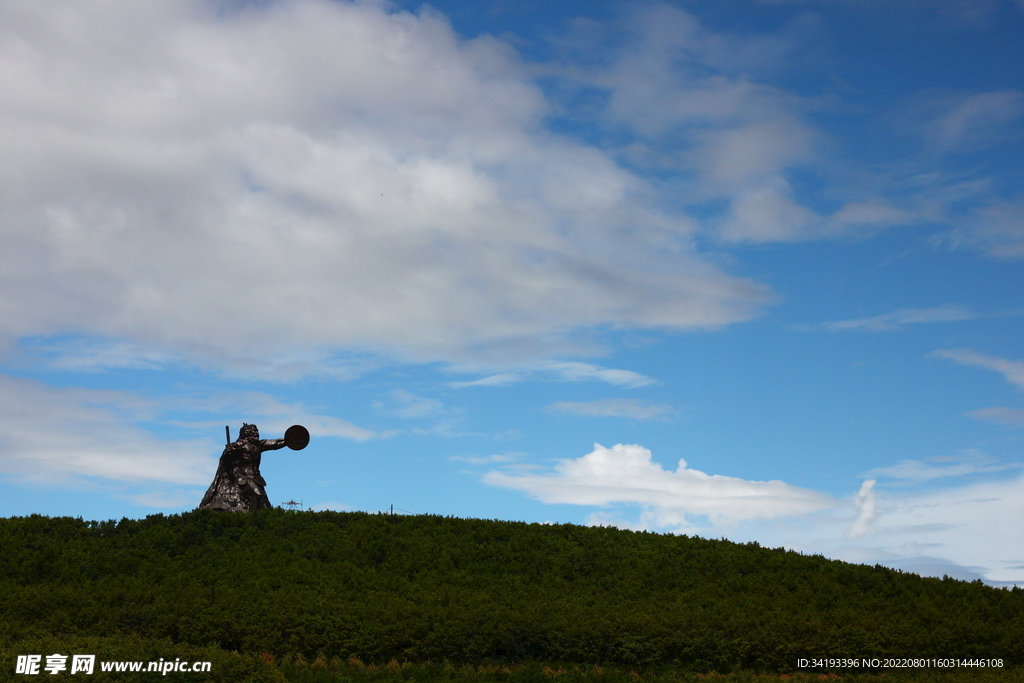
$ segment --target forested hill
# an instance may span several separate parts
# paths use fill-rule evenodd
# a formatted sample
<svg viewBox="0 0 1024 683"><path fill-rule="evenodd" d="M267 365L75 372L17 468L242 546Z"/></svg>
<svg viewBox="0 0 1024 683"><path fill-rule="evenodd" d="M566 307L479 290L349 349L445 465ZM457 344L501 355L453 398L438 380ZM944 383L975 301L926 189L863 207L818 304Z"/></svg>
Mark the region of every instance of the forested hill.
<svg viewBox="0 0 1024 683"><path fill-rule="evenodd" d="M981 584L931 578L731 542L599 528L418 516L267 510L244 515L202 510L186 514L107 523L35 516L0 520L0 640L100 637L168 638L175 643L284 656L359 658L365 661L572 662L637 667L667 665L698 671L742 669L790 672L798 657L1000 657L1009 666L1024 663L1024 591L995 589Z"/></svg>

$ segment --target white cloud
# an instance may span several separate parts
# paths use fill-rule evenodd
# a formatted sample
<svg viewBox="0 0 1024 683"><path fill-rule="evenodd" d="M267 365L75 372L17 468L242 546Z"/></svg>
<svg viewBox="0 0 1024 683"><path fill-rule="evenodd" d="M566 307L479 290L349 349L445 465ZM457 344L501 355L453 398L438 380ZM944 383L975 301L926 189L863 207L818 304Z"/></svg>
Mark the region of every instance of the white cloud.
<svg viewBox="0 0 1024 683"><path fill-rule="evenodd" d="M197 504L213 476L224 441L224 425L229 423L234 439L243 421L257 422L263 438L280 438L291 424L304 424L315 439L333 437L360 440L387 437L390 433L376 433L335 417L310 411L300 404L287 404L263 392L241 392L208 396L179 396L154 400L123 391L55 387L33 380L18 379L0 375L0 475L31 485L79 489L101 489L145 507L180 508ZM202 416L193 421L165 420L163 415L172 411L179 416ZM158 435L169 427L185 437L175 438Z"/></svg>
<svg viewBox="0 0 1024 683"><path fill-rule="evenodd" d="M875 198L868 201L850 201L829 217L828 222L830 231L837 233L841 230L853 227L861 227L876 228L911 224L921 220L921 216L913 211L895 207L879 198Z"/></svg>
<svg viewBox="0 0 1024 683"><path fill-rule="evenodd" d="M953 477L959 477L976 474L997 472L1021 467L1021 463L1000 463L990 457L970 449L957 456L939 456L925 461L910 459L902 460L891 466L871 469L864 476L897 480L917 483Z"/></svg>
<svg viewBox="0 0 1024 683"><path fill-rule="evenodd" d="M431 399L416 395L406 390L398 389L391 393L392 397L397 404L396 413L402 417L409 419L428 417L439 414L443 414L447 412L442 402L436 399Z"/></svg>
<svg viewBox="0 0 1024 683"><path fill-rule="evenodd" d="M618 503L639 504L685 520L687 516L705 516L717 522L728 522L751 519L770 519L808 513L834 507L837 503L825 494L789 485L781 481L748 481L739 478L708 474L688 468L682 459L674 472L665 470L652 460L652 452L640 446L618 444L609 449L596 443L592 452L578 459L560 461L553 474L524 474L514 475L493 471L485 475L484 481L491 485L521 490L546 503L565 503L581 505L606 506Z"/></svg>
<svg viewBox="0 0 1024 683"><path fill-rule="evenodd" d="M967 307L951 304L925 308L907 308L872 317L838 321L809 326L800 326L800 329L808 330L820 328L833 332L848 331L857 331L876 332L900 330L914 324L958 321L976 319L983 316Z"/></svg>
<svg viewBox="0 0 1024 683"><path fill-rule="evenodd" d="M1024 361L1014 361L986 355L967 349L954 349L938 350L930 354L936 357L948 359L963 365L978 366L1001 373L1007 381L1024 390Z"/></svg>
<svg viewBox="0 0 1024 683"><path fill-rule="evenodd" d="M904 462L874 471L881 477L924 483L943 478L946 487L932 490L882 489L874 478L865 480L850 500L837 500L826 494L777 481L761 482L708 474L687 468L683 460L674 473L653 462L650 451L637 445L617 445L610 449L595 444L594 452L575 460L561 460L552 473L492 471L483 477L487 484L523 491L545 503L593 506L586 523L642 530L656 530L758 542L767 547L779 546L853 562L884 565L935 575L1024 584L1024 553L1015 552L1024 529L1024 477L1005 478L1006 470L1018 464L1001 465L976 453L932 459L929 463ZM963 476L985 474L987 481L962 484ZM627 513L640 509L635 519ZM992 480L1002 470L1003 479Z"/></svg>
<svg viewBox="0 0 1024 683"><path fill-rule="evenodd" d="M763 185L738 192L731 202L729 213L721 229L721 238L731 242L762 242L795 241L806 239L818 230L822 222L821 217L793 200L788 183L782 177L773 177Z"/></svg>
<svg viewBox="0 0 1024 683"><path fill-rule="evenodd" d="M662 4L634 8L616 21L605 25L588 24L567 40L573 72L566 77L608 90L609 98L605 116L612 121L629 125L643 137L656 138L688 126L709 132L719 125L726 131L742 131L742 123L785 125L795 121L793 116L798 97L742 75L765 65L764 52L756 49L773 43L768 50L777 53L793 48L794 35L769 35L738 38L706 29L690 14L677 8ZM797 125L797 135L801 137L811 129ZM770 154L793 154L773 146Z"/></svg>
<svg viewBox="0 0 1024 683"><path fill-rule="evenodd" d="M425 397L403 389L397 389L389 393L390 403L389 412L407 420L418 420L420 425L428 420L433 423L428 426L416 426L411 428L412 433L422 435L447 437L464 436L465 410L460 407L448 407L440 400ZM374 406L378 408L386 408L384 403L375 401ZM382 434L389 437L399 432L395 431Z"/></svg>
<svg viewBox="0 0 1024 683"><path fill-rule="evenodd" d="M657 419L663 419L676 412L672 406L664 404L655 404L645 401L634 399L606 399L597 401L583 402L571 402L563 401L554 403L547 408L550 412L564 413L583 416L602 417L623 417L642 420Z"/></svg>
<svg viewBox="0 0 1024 683"><path fill-rule="evenodd" d="M781 174L763 178L754 186L739 189L733 193L728 212L719 228L719 237L728 242L745 243L792 242L833 237L847 233L863 234L894 226L920 222L921 216L913 211L895 207L878 197L863 201L849 201L830 215L821 215L797 202L788 181Z"/></svg>
<svg viewBox="0 0 1024 683"><path fill-rule="evenodd" d="M1024 426L1024 410L1011 408L1003 406L997 406L973 410L965 414L971 417L981 420L1012 427L1020 427Z"/></svg>
<svg viewBox="0 0 1024 683"><path fill-rule="evenodd" d="M632 388L650 385L656 383L653 379L632 371L616 369L608 369L580 362L563 362L544 365L543 370L553 373L565 381L581 381L592 380L605 382L614 385Z"/></svg>
<svg viewBox="0 0 1024 683"><path fill-rule="evenodd" d="M873 488L877 482L873 478L864 481L859 491L854 497L854 503L857 509L858 516L848 531L848 535L853 538L859 538L865 535L873 526L876 516L876 499Z"/></svg>
<svg viewBox="0 0 1024 683"><path fill-rule="evenodd" d="M965 247L977 250L992 258L1015 260L1024 258L1024 200L1019 199L1012 201L995 201L983 207L974 210L961 221L961 225L951 230L936 235L932 240L938 245L944 245L951 249Z"/></svg>
<svg viewBox="0 0 1024 683"><path fill-rule="evenodd" d="M733 243L791 242L831 237L850 232L860 233L921 220L915 211L896 207L877 193L841 189L848 183L831 176L826 183L843 203L830 214L810 207L806 193L798 198L790 183L794 172L839 175L827 134L807 121L807 114L824 103L756 80L758 75L772 74L791 55L817 43L821 30L807 14L776 33L738 36L709 30L685 11L662 4L634 8L621 19L606 25L580 21L577 31L564 41L568 57L560 75L568 92L596 89L605 93L607 104L594 116L617 137L627 127L636 137L621 148L622 157L637 165L687 179L674 187L682 193L674 199L685 204L725 203L725 214L713 215L705 224L722 240Z"/></svg>
<svg viewBox="0 0 1024 683"><path fill-rule="evenodd" d="M135 367L150 369L174 369L183 367L190 362L226 378L288 383L300 378L313 376L341 381L353 379L380 367L384 359L366 354L341 354L325 349L291 346L266 354L255 348L230 356L218 352L204 358L182 353L164 353L116 340L76 339L57 344L42 340L23 344L22 353L51 356L50 368L82 371L102 371L110 368ZM141 365L148 360L149 366Z"/></svg>
<svg viewBox="0 0 1024 683"><path fill-rule="evenodd" d="M323 437L344 438L363 441L373 438L386 438L392 434L386 432L380 433L361 427L341 418L310 411L301 403L286 403L265 392L233 392L204 396L192 396L166 400L166 407L203 415L204 419L190 422L180 421L173 423L178 426L202 429L210 429L218 426L222 422L208 419L210 413L216 414L236 425L234 434L243 421L249 422L255 420L263 438L276 438L270 434L282 434L292 424L301 424L309 430L312 438Z"/></svg>
<svg viewBox="0 0 1024 683"><path fill-rule="evenodd" d="M985 578L996 581L1016 581L1024 586L1024 574L1013 566L1021 564L1024 554L1016 551L1024 526L1024 477L979 483L965 486L886 498L884 503L880 501L875 533L870 547L890 553L894 557L911 558L922 555L937 556L959 565L982 568Z"/></svg>
<svg viewBox="0 0 1024 683"><path fill-rule="evenodd" d="M605 368L584 362L544 362L512 372L506 372L487 376L478 380L468 381L450 382L449 386L456 388L479 386L504 386L523 381L527 378L574 382L587 381L599 381L618 386L633 388L655 384L656 380L636 372L621 369ZM470 368L453 368L452 371L469 372Z"/></svg>
<svg viewBox="0 0 1024 683"><path fill-rule="evenodd" d="M0 185L6 199L0 207L0 339L76 334L112 342L102 351L68 355L65 363L111 368L158 364L168 356L243 373L269 365L284 378L318 371L336 348L426 361L563 356L574 330L596 325L685 329L715 327L751 318L769 300L766 287L724 273L696 256L689 243L694 221L653 209L648 185L594 148L546 133L540 124L550 107L511 47L489 36L462 41L441 16L426 8L417 15L386 11L383 4L291 0L226 11L188 0L96 4L74 0L62 3L17 3L0 6Z"/></svg>
<svg viewBox="0 0 1024 683"><path fill-rule="evenodd" d="M477 386L504 386L523 381L524 377L518 373L499 373L476 380L451 382L448 384L453 388L461 388Z"/></svg>
<svg viewBox="0 0 1024 683"><path fill-rule="evenodd" d="M947 151L964 148L986 147L1004 139L1006 132L1024 113L1024 92L1011 90L962 95L938 96L939 106L946 110L927 123L924 129L926 137L934 148L940 151Z"/></svg>
<svg viewBox="0 0 1024 683"><path fill-rule="evenodd" d="M72 339L48 340L34 345L34 352L51 357L50 366L58 370L68 370L76 372L95 372L111 369L140 369L144 370L163 369L173 365L178 359L172 355L151 349L144 348L135 343L122 340Z"/></svg>
<svg viewBox="0 0 1024 683"><path fill-rule="evenodd" d="M152 418L156 407L149 401L126 392L52 387L33 381L0 376L0 473L39 483L79 487L86 478L133 483L167 483L185 485L207 485L216 468L215 443L206 439L174 440L160 438L136 426L136 422Z"/></svg>
<svg viewBox="0 0 1024 683"><path fill-rule="evenodd" d="M812 160L815 132L807 126L792 120L749 123L741 127L700 133L699 138L698 163L704 168L707 181L716 187L732 190L766 182L784 182L776 175L781 169Z"/></svg>

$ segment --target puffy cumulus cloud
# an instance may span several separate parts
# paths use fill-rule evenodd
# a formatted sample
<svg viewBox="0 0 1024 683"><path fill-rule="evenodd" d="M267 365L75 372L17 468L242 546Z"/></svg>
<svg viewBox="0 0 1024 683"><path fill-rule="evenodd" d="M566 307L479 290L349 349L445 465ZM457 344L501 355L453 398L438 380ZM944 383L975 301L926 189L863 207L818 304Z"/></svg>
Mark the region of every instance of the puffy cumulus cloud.
<svg viewBox="0 0 1024 683"><path fill-rule="evenodd" d="M706 517L716 523L726 523L744 520L770 519L811 513L837 506L837 502L822 493L789 485L781 481L752 481L720 475L711 475L688 468L684 460L680 460L676 471L668 471L653 461L651 451L638 445L618 444L609 449L596 443L592 452L578 459L560 461L552 474L511 474L495 471L485 474L484 481L491 485L521 490L546 503L564 503L580 505L607 506L620 503L637 504L657 511L660 516L677 520L679 526L686 526L691 517Z"/></svg>
<svg viewBox="0 0 1024 683"><path fill-rule="evenodd" d="M150 401L125 392L71 388L57 388L33 381L0 376L0 473L23 480L65 486L82 486L88 480L149 484L206 485L216 468L216 459L210 455L217 446L205 440L170 440L157 437L138 426L137 422L151 419L158 409Z"/></svg>
<svg viewBox="0 0 1024 683"><path fill-rule="evenodd" d="M877 482L873 478L864 481L859 491L854 497L854 501L858 515L848 532L849 537L858 538L863 536L871 529L876 517L876 500L873 488Z"/></svg>
<svg viewBox="0 0 1024 683"><path fill-rule="evenodd" d="M656 404L646 401L635 399L606 399L597 401L581 402L560 401L548 406L547 410L551 412L593 417L623 417L642 420L659 419L665 420L676 411L672 406L664 404Z"/></svg>
<svg viewBox="0 0 1024 683"><path fill-rule="evenodd" d="M59 3L5 3L0 9L0 284L0 338L52 338L69 334L109 341L102 354L69 353L66 363L121 366L164 362L164 353L245 373L285 357L285 376L311 372L339 349L420 360L557 356L573 330L589 326L705 328L747 319L768 299L764 286L723 273L689 248L693 220L659 211L647 184L596 149L546 132L541 124L550 107L511 47L489 36L464 41L434 11L393 12L384 4L291 0L226 9L197 0L92 3L70 0Z"/></svg>

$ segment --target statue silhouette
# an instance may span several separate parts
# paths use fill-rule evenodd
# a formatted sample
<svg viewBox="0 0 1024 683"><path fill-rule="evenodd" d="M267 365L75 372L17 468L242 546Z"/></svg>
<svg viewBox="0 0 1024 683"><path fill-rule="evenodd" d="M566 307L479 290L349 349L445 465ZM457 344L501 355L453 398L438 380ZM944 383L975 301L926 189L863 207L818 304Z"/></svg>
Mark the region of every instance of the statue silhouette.
<svg viewBox="0 0 1024 683"><path fill-rule="evenodd" d="M305 447L309 440L308 432L301 426L290 427L283 439L260 439L256 425L244 423L235 442L227 444L221 456L215 477L199 505L199 509L215 509L242 512L272 507L265 491L266 482L260 472L261 455L264 451L281 449L286 446L298 450Z"/></svg>

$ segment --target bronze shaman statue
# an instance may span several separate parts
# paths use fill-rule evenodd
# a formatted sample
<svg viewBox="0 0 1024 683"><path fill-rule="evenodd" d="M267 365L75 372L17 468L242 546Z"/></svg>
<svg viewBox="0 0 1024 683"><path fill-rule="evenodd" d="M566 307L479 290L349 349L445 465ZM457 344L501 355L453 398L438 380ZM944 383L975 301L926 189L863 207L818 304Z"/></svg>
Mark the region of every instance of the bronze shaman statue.
<svg viewBox="0 0 1024 683"><path fill-rule="evenodd" d="M265 491L266 482L259 471L262 451L281 449L286 446L295 450L302 450L309 442L309 432L299 424L289 428L282 439L260 439L256 425L244 423L240 430L237 440L227 444L221 456L215 477L198 508L215 509L242 512L272 507Z"/></svg>

